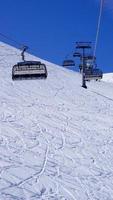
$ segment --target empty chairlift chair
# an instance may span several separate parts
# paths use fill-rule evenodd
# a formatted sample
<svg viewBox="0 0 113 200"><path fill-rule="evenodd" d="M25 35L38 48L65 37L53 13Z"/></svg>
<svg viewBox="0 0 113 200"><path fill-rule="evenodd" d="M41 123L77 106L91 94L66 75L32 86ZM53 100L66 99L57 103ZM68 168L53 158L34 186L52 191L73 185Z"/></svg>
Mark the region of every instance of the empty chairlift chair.
<svg viewBox="0 0 113 200"><path fill-rule="evenodd" d="M64 60L62 66L67 67L71 66L75 66L75 64L74 60Z"/></svg>
<svg viewBox="0 0 113 200"><path fill-rule="evenodd" d="M100 69L96 67L96 57L89 55L84 58L85 64L85 80L87 81L94 80L98 80L102 79L103 75L103 73Z"/></svg>
<svg viewBox="0 0 113 200"><path fill-rule="evenodd" d="M102 79L103 75L103 73L100 69L96 68L88 68L90 69L86 68L85 71L85 80L88 81L93 80L97 80L95 81Z"/></svg>
<svg viewBox="0 0 113 200"><path fill-rule="evenodd" d="M24 62L19 62L15 65L13 66L12 73L12 78L13 80L24 79L32 79L37 78L35 79L40 78L47 78L47 72L46 65L38 61L22 61Z"/></svg>

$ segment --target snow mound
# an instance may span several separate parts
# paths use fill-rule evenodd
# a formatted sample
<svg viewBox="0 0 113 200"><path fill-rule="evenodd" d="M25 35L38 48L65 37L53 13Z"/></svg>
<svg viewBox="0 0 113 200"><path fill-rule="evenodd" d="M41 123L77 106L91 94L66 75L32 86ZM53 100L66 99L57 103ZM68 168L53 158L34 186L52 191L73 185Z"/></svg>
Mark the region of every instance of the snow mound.
<svg viewBox="0 0 113 200"><path fill-rule="evenodd" d="M113 88L111 84L100 81L87 83L88 89L86 90L81 87L81 75L75 72L69 71L56 65L27 54L26 58L29 60L42 60L47 66L48 72L48 76L47 80L26 80L12 82L11 75L12 66L20 60L20 51L4 43L0 43L0 134L0 200L60 200L113 200L113 135Z"/></svg>

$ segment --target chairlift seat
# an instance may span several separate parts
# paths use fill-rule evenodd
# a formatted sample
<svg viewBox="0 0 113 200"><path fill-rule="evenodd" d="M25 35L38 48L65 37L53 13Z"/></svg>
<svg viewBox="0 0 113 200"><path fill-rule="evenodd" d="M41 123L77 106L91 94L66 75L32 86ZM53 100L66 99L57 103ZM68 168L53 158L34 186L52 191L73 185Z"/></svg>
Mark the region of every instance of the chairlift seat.
<svg viewBox="0 0 113 200"><path fill-rule="evenodd" d="M75 66L75 62L72 60L64 60L62 66L66 66L64 67L68 66L67 67L71 66Z"/></svg>
<svg viewBox="0 0 113 200"><path fill-rule="evenodd" d="M22 62L19 62L15 65L13 66L12 71L12 78L13 80L20 79L25 79L40 78L47 78L47 72L46 65L38 61L26 61Z"/></svg>

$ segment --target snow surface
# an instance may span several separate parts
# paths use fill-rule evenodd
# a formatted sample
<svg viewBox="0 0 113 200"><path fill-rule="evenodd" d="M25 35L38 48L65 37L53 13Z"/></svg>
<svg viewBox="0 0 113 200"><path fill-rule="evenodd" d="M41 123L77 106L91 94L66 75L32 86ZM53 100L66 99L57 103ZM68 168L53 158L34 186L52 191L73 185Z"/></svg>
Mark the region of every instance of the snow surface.
<svg viewBox="0 0 113 200"><path fill-rule="evenodd" d="M113 83L113 73L105 73L103 76L103 81L110 82L108 83Z"/></svg>
<svg viewBox="0 0 113 200"><path fill-rule="evenodd" d="M81 87L81 75L55 65L46 61L42 61L47 64L48 72L48 78L45 80L34 80L12 81L11 76L12 66L20 60L20 51L12 47L1 42L0 45L0 134L0 200L87 200L113 200L113 85L102 81L98 82L93 81L88 83L88 89L86 90ZM27 59L37 60L41 60L31 55L27 54Z"/></svg>

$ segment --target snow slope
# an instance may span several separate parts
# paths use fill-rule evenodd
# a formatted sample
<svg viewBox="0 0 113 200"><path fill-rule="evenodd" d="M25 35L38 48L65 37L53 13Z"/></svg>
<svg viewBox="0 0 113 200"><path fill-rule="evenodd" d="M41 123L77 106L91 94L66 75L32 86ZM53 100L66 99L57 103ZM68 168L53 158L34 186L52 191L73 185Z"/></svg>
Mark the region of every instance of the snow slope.
<svg viewBox="0 0 113 200"><path fill-rule="evenodd" d="M104 73L103 80L103 81L111 83L113 83L113 73L106 73L105 75Z"/></svg>
<svg viewBox="0 0 113 200"><path fill-rule="evenodd" d="M0 43L0 134L0 200L75 200L113 200L113 88L112 84L102 82L88 82L88 90L81 88L81 76L77 73L65 69L43 60L47 64L48 72L48 76L47 80L31 80L17 81L13 82L11 79L11 71L12 67L20 58L20 51L3 43ZM38 58L27 54L27 59L39 60Z"/></svg>

